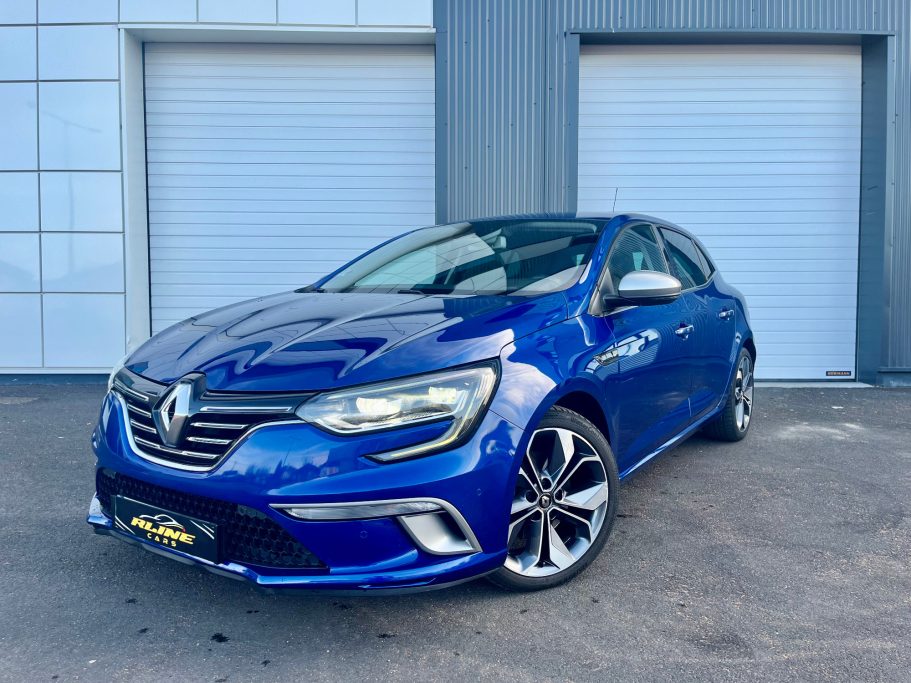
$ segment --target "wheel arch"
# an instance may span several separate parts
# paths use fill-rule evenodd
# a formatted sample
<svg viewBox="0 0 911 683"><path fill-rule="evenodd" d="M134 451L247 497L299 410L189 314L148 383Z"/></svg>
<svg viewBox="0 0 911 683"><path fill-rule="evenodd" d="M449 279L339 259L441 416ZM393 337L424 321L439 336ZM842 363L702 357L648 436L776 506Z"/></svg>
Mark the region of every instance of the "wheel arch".
<svg viewBox="0 0 911 683"><path fill-rule="evenodd" d="M743 347L749 352L752 358L752 361L755 366L757 356L757 352L754 340L751 335L745 339L743 343Z"/></svg>
<svg viewBox="0 0 911 683"><path fill-rule="evenodd" d="M593 394L586 390L576 388L559 397L552 405L566 408L580 415L597 427L611 445L613 444L610 426L606 415L601 403Z"/></svg>

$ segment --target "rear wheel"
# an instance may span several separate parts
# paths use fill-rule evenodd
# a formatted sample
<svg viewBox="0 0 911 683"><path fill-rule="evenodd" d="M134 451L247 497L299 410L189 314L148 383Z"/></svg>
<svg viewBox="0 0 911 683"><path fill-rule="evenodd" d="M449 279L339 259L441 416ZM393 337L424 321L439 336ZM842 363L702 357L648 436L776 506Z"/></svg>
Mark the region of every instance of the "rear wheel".
<svg viewBox="0 0 911 683"><path fill-rule="evenodd" d="M509 590L530 591L552 587L568 581L588 566L602 550L612 527L616 513L618 480L616 464L606 439L597 428L577 413L555 406L545 416L533 434L518 474L511 508L508 535L508 554L504 566L488 577L494 583Z"/></svg>
<svg viewBox="0 0 911 683"><path fill-rule="evenodd" d="M716 439L726 441L739 441L745 437L749 428L753 413L754 386L753 365L753 358L746 349L742 349L739 356L737 370L728 391L723 409L719 416L707 425L704 430L707 436Z"/></svg>

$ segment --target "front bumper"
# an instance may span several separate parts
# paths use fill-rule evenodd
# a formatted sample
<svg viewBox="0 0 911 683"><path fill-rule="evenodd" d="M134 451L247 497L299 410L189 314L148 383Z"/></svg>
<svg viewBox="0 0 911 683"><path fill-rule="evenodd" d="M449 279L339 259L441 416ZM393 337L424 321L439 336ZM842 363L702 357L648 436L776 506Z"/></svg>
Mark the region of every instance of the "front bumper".
<svg viewBox="0 0 911 683"><path fill-rule="evenodd" d="M237 562L229 556L216 564L154 543L118 529L95 496L87 520L97 532L135 543L153 552L227 576L247 580L267 589L371 590L417 590L441 587L471 579L499 568L505 560L506 531L521 430L489 410L471 439L456 449L408 461L380 465L365 457L370 448L369 437L335 437L304 423L274 425L251 432L215 469L204 473L183 471L148 461L131 450L120 403L108 395L103 404L100 422L92 438L99 469L183 494L241 506L269 519L320 560L320 567L271 566L250 561ZM456 515L455 533L471 538L470 547L428 545L398 517L328 521L303 520L289 516L280 506L338 505L391 500L436 500Z"/></svg>

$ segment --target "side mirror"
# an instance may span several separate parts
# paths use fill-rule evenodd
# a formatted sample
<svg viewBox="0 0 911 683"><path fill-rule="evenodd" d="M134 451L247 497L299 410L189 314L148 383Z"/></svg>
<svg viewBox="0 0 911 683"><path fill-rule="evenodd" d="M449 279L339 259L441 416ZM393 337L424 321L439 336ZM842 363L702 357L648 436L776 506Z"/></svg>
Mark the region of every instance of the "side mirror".
<svg viewBox="0 0 911 683"><path fill-rule="evenodd" d="M680 296L682 289L681 282L676 278L668 274L654 271L643 270L630 272L621 279L618 288L619 298L632 305L659 305L673 302Z"/></svg>

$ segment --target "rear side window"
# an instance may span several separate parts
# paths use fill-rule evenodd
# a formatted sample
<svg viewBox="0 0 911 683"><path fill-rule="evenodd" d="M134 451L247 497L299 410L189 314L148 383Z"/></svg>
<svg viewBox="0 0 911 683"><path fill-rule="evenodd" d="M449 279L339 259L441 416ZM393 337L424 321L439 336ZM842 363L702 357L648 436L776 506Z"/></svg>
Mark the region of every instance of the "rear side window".
<svg viewBox="0 0 911 683"><path fill-rule="evenodd" d="M670 274L653 229L649 224L640 224L625 228L616 240L612 248L608 263L608 267L613 287L613 291L617 293L620 280L627 274L634 271L647 270Z"/></svg>
<svg viewBox="0 0 911 683"><path fill-rule="evenodd" d="M714 267L711 261L705 251L696 243L697 249L701 258L701 263L704 274L705 273L707 278L710 278L714 271Z"/></svg>
<svg viewBox="0 0 911 683"><path fill-rule="evenodd" d="M689 289L700 286L706 283L710 274L704 270L703 261L693 241L684 235L675 231L661 228L661 232L666 244L674 275L681 281L684 289Z"/></svg>

